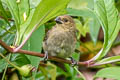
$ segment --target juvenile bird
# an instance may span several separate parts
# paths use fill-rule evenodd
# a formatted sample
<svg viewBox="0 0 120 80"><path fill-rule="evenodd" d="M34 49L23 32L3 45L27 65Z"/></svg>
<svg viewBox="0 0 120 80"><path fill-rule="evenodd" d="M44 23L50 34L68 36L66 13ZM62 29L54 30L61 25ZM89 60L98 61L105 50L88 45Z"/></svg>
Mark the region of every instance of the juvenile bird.
<svg viewBox="0 0 120 80"><path fill-rule="evenodd" d="M44 60L47 60L48 56L48 55L53 56L55 56L61 58L66 58L70 57L72 61L73 64L75 64L75 63L71 56L75 49L76 39L76 30L75 23L72 18L73 17L71 17L67 15L62 15L64 16L59 16L55 19L56 23L57 24L53 27L52 28L52 29L48 31L44 41L43 44L43 48L45 53L45 57Z"/></svg>

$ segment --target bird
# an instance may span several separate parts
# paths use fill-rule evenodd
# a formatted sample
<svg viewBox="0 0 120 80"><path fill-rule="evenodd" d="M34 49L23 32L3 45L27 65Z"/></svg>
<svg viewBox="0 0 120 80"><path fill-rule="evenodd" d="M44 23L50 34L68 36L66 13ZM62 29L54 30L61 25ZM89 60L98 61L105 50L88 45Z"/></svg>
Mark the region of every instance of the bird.
<svg viewBox="0 0 120 80"><path fill-rule="evenodd" d="M56 23L55 26L52 27L47 33L45 37L45 40L43 42L43 49L45 54L44 61L47 61L48 57L49 56L53 56L61 58L70 58L72 62L73 65L77 63L75 61L72 57L72 53L74 52L77 39L76 36L76 28L75 23L72 17L68 15L63 15L56 17L55 20Z"/></svg>

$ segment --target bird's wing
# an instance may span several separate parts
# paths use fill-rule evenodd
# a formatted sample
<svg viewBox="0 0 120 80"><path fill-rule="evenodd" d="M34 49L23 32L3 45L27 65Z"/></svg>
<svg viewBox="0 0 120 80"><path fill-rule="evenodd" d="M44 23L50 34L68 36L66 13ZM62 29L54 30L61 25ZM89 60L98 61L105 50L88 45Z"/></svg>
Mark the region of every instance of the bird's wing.
<svg viewBox="0 0 120 80"><path fill-rule="evenodd" d="M52 29L51 29L47 32L43 41L43 49L46 50L47 50L47 39L49 38L50 34L54 29L56 26L53 26Z"/></svg>
<svg viewBox="0 0 120 80"><path fill-rule="evenodd" d="M54 29L55 28L57 27L55 26L53 26L52 29L51 29L47 32L45 36L44 41L46 41L50 35L50 34Z"/></svg>

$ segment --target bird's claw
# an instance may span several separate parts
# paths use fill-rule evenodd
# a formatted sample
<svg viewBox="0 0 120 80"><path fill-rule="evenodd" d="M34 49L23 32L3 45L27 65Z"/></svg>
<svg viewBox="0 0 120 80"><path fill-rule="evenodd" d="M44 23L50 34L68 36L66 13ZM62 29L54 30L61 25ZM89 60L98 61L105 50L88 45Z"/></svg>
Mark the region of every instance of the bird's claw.
<svg viewBox="0 0 120 80"><path fill-rule="evenodd" d="M43 59L44 63L47 63L48 59L48 52L45 52L44 61Z"/></svg>
<svg viewBox="0 0 120 80"><path fill-rule="evenodd" d="M75 61L71 56L70 58L72 62L71 64L73 64L71 66L73 67L79 64L77 63L79 62Z"/></svg>

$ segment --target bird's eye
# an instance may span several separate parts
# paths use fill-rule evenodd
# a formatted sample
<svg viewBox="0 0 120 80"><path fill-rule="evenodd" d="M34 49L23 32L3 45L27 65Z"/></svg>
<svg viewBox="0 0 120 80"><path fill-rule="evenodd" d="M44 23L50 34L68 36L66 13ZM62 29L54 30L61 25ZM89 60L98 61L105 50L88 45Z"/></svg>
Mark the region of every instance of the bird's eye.
<svg viewBox="0 0 120 80"><path fill-rule="evenodd" d="M68 22L69 21L65 18L64 17L64 22Z"/></svg>

